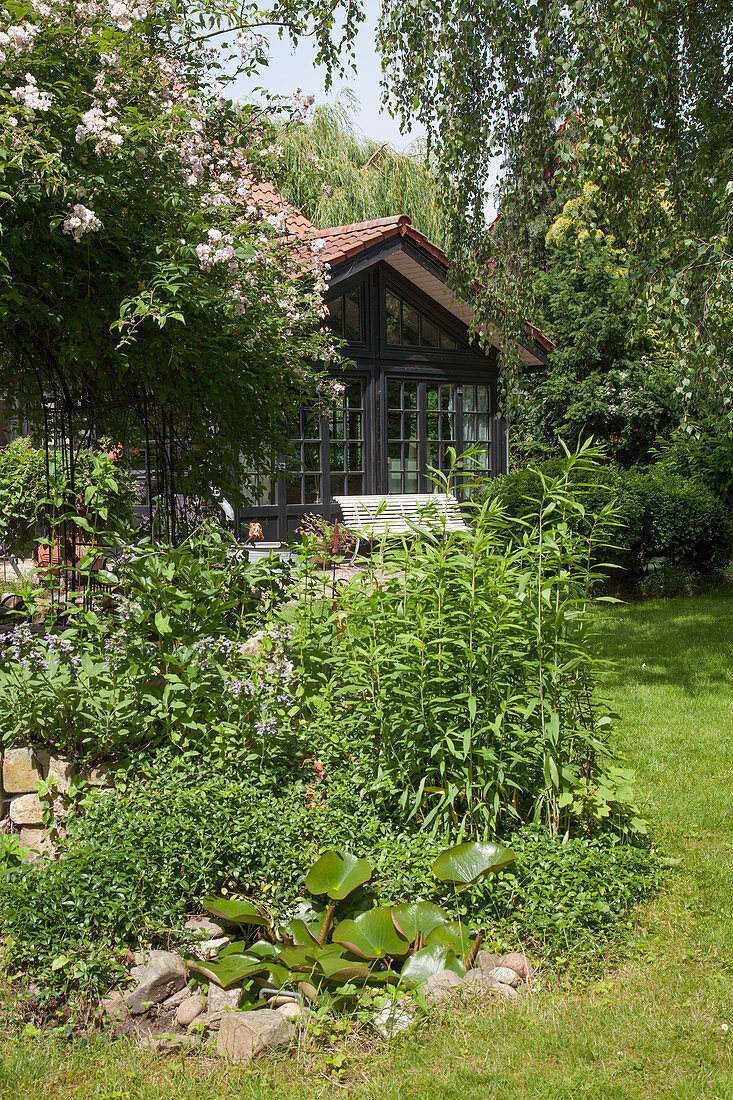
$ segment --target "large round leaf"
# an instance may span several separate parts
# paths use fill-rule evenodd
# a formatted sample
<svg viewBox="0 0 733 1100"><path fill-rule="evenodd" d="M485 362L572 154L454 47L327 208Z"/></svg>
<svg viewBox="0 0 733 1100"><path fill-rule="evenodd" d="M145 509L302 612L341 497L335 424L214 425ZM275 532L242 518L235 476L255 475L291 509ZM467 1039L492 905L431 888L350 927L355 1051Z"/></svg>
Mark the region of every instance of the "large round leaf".
<svg viewBox="0 0 733 1100"><path fill-rule="evenodd" d="M370 968L366 965L355 960L333 955L325 955L318 961L318 971L328 980L343 983L356 979L367 979L370 975Z"/></svg>
<svg viewBox="0 0 733 1100"><path fill-rule="evenodd" d="M227 989L246 979L267 971L269 965L267 961L249 955L229 955L222 959L210 961L196 960L187 960L188 969L195 971L221 987Z"/></svg>
<svg viewBox="0 0 733 1100"><path fill-rule="evenodd" d="M475 939L476 933L471 931L467 925L456 923L439 925L431 931L426 938L425 946L441 946L448 947L459 956L465 956L471 948Z"/></svg>
<svg viewBox="0 0 733 1100"><path fill-rule="evenodd" d="M306 875L305 886L310 892L316 895L326 894L329 898L335 901L344 899L353 891L371 878L373 867L367 860L336 850L326 850Z"/></svg>
<svg viewBox="0 0 733 1100"><path fill-rule="evenodd" d="M467 842L453 847L441 853L433 863L432 869L437 878L444 882L467 885L475 882L481 877L489 873L494 873L508 866L515 861L515 854L511 849L486 842Z"/></svg>
<svg viewBox="0 0 733 1100"><path fill-rule="evenodd" d="M393 920L398 930L412 943L421 932L425 937L447 920L446 914L437 906L431 903L421 902L417 903L406 903L392 907Z"/></svg>
<svg viewBox="0 0 733 1100"><path fill-rule="evenodd" d="M233 898L222 898L208 897L203 899L203 905L206 910L216 916L230 922L252 925L263 926L269 924L269 918L261 913L256 905L247 899Z"/></svg>
<svg viewBox="0 0 733 1100"><path fill-rule="evenodd" d="M309 927L303 919L295 918L287 924L283 926L282 931L291 937L297 946L312 946L318 944L318 933L320 930L320 926Z"/></svg>
<svg viewBox="0 0 733 1100"><path fill-rule="evenodd" d="M401 971L400 984L411 986L423 984L428 978L445 970L451 970L463 978L465 970L453 951L447 946L436 945L424 948L413 955L407 960Z"/></svg>
<svg viewBox="0 0 733 1100"><path fill-rule="evenodd" d="M388 955L404 955L409 947L407 939L395 926L390 906L373 909L360 915L353 920L344 920L337 925L332 934L332 939L345 947L361 958L368 959L376 959Z"/></svg>

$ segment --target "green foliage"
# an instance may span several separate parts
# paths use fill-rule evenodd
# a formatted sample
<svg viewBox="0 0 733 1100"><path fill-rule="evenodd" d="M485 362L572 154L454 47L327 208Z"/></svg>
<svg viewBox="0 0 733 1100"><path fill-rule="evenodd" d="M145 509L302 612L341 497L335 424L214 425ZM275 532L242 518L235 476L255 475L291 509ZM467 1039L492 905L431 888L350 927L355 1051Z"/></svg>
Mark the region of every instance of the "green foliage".
<svg viewBox="0 0 733 1100"><path fill-rule="evenodd" d="M119 590L111 610L105 609L108 598L91 598L87 610L74 610L58 630L37 636L22 622L4 641L0 654L0 715L4 741L41 744L81 761L134 751L138 746L169 742L188 752L192 746L213 746L250 762L260 757L259 746L252 746L261 709L270 694L277 691L283 674L269 659L279 648L275 635L269 639L260 662L242 655L237 647L252 633L282 596L288 569L277 560L252 563L228 535L214 528L202 539L190 539L178 547L155 547L148 542L124 549L118 569ZM262 696L253 694L252 675L262 686Z"/></svg>
<svg viewBox="0 0 733 1100"><path fill-rule="evenodd" d="M692 430L679 429L666 447L662 447L658 465L663 469L671 473L690 478L703 484L723 502L729 512L733 514L733 432L716 432L713 428Z"/></svg>
<svg viewBox="0 0 733 1100"><path fill-rule="evenodd" d="M134 477L117 464L118 456L110 440L100 440L95 448L82 448L76 455L73 485L58 453L51 448L47 475L45 451L35 447L30 439L21 437L0 450L0 544L19 556L30 554L36 539L47 533L48 524L60 515L72 514L80 517L92 533L119 533L129 528L133 518L133 505L139 497Z"/></svg>
<svg viewBox="0 0 733 1100"><path fill-rule="evenodd" d="M20 24L25 41L4 56L0 111L0 227L3 242L0 287L0 388L10 406L40 420L40 389L64 396L64 432L105 431L141 446L141 425L130 423L130 408L144 417L150 436L165 447L179 491L226 489L230 499L242 491L242 457L257 458L281 433L281 415L304 397L328 396L316 371L303 365L334 353L331 338L320 322L322 303L318 271L305 272L274 241L277 232L249 202L243 164L267 172L273 165L273 129L252 105L236 110L223 90L240 73L254 74L263 59L258 47L242 52L219 45L234 21L240 30L261 18L255 3L234 10L226 0L205 0L193 10L178 0L134 7L124 17L107 8L80 9L70 0L60 0L52 9L22 0L3 5L0 30ZM331 8L297 0L287 5L290 35L314 34L321 56L338 65ZM343 39L351 40L361 13L352 7L344 12Z"/></svg>
<svg viewBox="0 0 733 1100"><path fill-rule="evenodd" d="M549 251L547 268L535 280L536 312L533 318L555 344L547 370L523 377L511 411L512 451L519 462L544 459L561 454L559 439L576 441L590 437L603 444L614 461L625 467L648 461L652 447L680 421L681 405L669 365L658 362L651 338L638 335L633 318L633 293L620 254L603 241L568 239Z"/></svg>
<svg viewBox="0 0 733 1100"><path fill-rule="evenodd" d="M587 535L593 530L603 546L603 561L613 566L606 571L611 584L639 584L643 578L662 568L670 567L684 572L689 576L713 576L727 565L733 548L733 531L726 511L710 490L697 481L668 472L661 466L653 466L646 472L603 468L587 471L573 480L571 491L582 507L568 521ZM515 520L513 538L521 542L525 536L525 524L537 522L547 479L556 474L561 463L551 462L535 467L528 467L486 483L482 490L482 496L501 505L506 514ZM613 502L614 510L612 524L603 518L603 509Z"/></svg>
<svg viewBox="0 0 733 1100"><path fill-rule="evenodd" d="M339 589L333 610L314 614L313 601L302 600L295 613L295 645L305 678L299 712L286 714L328 769L348 767L393 819L456 833L456 839L503 835L517 822L534 818L562 830L572 823L558 801L564 791L595 782L604 765L606 750L602 712L595 698L596 669L591 641L593 624L588 602L596 577L597 531L572 524L585 511L572 492L572 482L597 468L588 445L542 486L540 512L515 542L510 539L514 524L490 500L474 506L470 530L448 534L426 514L415 526L415 537L390 541L374 553L368 574ZM313 745L314 727L323 732Z"/></svg>
<svg viewBox="0 0 733 1100"><path fill-rule="evenodd" d="M341 93L336 103L317 105L310 120L284 126L278 136L282 151L278 179L283 194L319 228L334 226L404 214L410 217L414 226L441 247L446 239L445 220L438 203L437 182L422 151L401 153L390 145L360 137L353 128L352 116L357 104L350 95Z"/></svg>
<svg viewBox="0 0 733 1100"><path fill-rule="evenodd" d="M88 791L79 810L68 819L68 835L61 843L63 859L16 865L11 876L0 880L0 928L8 937L9 967L41 974L48 996L85 986L100 989L110 980L109 961L120 958L119 946L167 945L184 939L183 920L202 896L210 899L225 888L227 900L244 897L292 932L296 913L305 913L316 935L324 916L323 909L301 908L307 871L324 849L335 844L363 851L374 869L370 885L380 907L397 905L393 917L412 944L420 924L431 943L436 929L436 912L460 918L465 928L474 922L510 947L520 942L545 951L561 951L581 937L613 933L615 921L629 920L632 906L655 886L661 873L659 861L648 852L599 838L564 839L534 829L511 837L516 863L456 893L432 874L430 866L445 845L445 838L396 828L378 818L374 807L349 780L334 781L317 804L299 786L268 788L260 780L217 771L197 757L184 761L160 757L154 771L140 775L115 794ZM465 956L465 942L455 935L436 945ZM68 960L59 970L51 969L58 957ZM296 942L316 943L301 931ZM410 898L415 912L405 910L404 899Z"/></svg>
<svg viewBox="0 0 733 1100"><path fill-rule="evenodd" d="M641 334L656 323L673 352L675 371L693 410L712 409L730 424L733 338L731 227L733 190L729 159L719 151L728 148L733 120L729 50L732 22L730 0L713 0L707 7L682 5L673 0L636 0L623 6L580 3L564 5L542 0L520 8L511 0L498 0L469 19L447 0L427 6L384 0L378 34L384 65L384 95L405 126L415 118L426 128L446 208L454 211L452 251L458 261L451 275L458 285L482 287L476 309L500 331L521 332L521 317L532 316L532 280L543 235L532 230L547 207L574 199L587 183L599 192L590 223L628 252L630 277L639 306L634 323ZM485 230L484 205L499 155L509 170L504 177L500 212L507 234Z"/></svg>

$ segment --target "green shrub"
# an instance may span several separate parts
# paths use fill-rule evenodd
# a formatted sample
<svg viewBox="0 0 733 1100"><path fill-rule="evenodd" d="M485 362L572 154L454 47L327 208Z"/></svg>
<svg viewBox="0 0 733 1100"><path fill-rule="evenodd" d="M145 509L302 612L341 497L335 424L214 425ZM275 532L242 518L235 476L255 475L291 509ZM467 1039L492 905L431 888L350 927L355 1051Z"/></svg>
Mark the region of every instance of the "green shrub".
<svg viewBox="0 0 733 1100"><path fill-rule="evenodd" d="M317 754L327 768L348 769L395 823L414 820L416 825L455 832L456 839L486 835L503 836L523 821L544 821L553 831L576 827L573 792L596 790L608 763L607 721L596 695L597 672L592 641L593 617L588 601L596 578L588 563L595 553L595 533L556 523L556 516L586 516L570 491L570 478L596 468L587 446L545 485L541 514L509 548L513 524L491 500L476 506L469 530L447 533L423 516L414 538L393 540L374 553L368 573L338 591L335 608L324 619L322 600L315 615L308 599L300 602L295 621L295 650L303 677L302 694L281 718L300 727L303 751ZM620 830L637 826L633 815L613 814L613 824Z"/></svg>
<svg viewBox="0 0 733 1100"><path fill-rule="evenodd" d="M571 492L584 509L564 518L580 533L594 532L603 547L601 559L611 583L637 585L644 576L667 565L692 577L713 575L728 564L733 546L733 528L722 504L705 485L656 466L645 472L599 467L572 479ZM560 462L549 462L534 468L526 468L495 479L482 487L478 498L497 501L514 521L513 539L520 539L525 531L521 521L535 522L544 490L543 479L556 477ZM598 520L610 501L614 505L612 521Z"/></svg>
<svg viewBox="0 0 733 1100"><path fill-rule="evenodd" d="M0 882L0 931L8 936L8 965L45 976L47 992L102 986L119 971L109 967L121 948L181 941L185 913L196 909L200 896L228 890L265 904L276 916L306 894L304 875L323 849L336 846L369 858L375 866L371 885L379 904L420 900L438 901L453 915L470 916L492 937L514 947L518 942L552 953L590 935L612 935L617 920L628 918L631 907L657 885L662 865L652 853L598 839L563 840L536 830L520 832L510 838L518 860L510 870L458 893L431 875L431 862L447 844L444 836L398 830L380 820L374 806L351 781L338 781L315 798L299 783L282 790L228 773L213 773L205 760L159 762L154 770L115 795L91 792L79 815L70 818L60 860L24 864Z"/></svg>
<svg viewBox="0 0 733 1100"><path fill-rule="evenodd" d="M173 547L154 547L148 543L126 548L119 570L120 589L111 612L92 601L88 610L74 613L64 628L38 636L23 622L0 643L0 728L5 742L40 744L84 762L169 741L184 751L220 742L231 753L243 748L261 715L262 701L245 689L253 671L251 658L241 655L237 645L261 625L272 605L282 598L287 567L276 561L251 562L224 533L211 531L204 540ZM279 678L274 672L264 693L272 691ZM273 641L265 656L272 656L276 647Z"/></svg>
<svg viewBox="0 0 733 1100"><path fill-rule="evenodd" d="M29 555L37 538L47 533L47 525L57 515L70 513L80 517L87 530L109 533L118 533L128 528L133 519L133 506L139 496L135 477L118 465L118 453L109 440L103 440L94 448L82 448L75 457L74 486L72 491L69 475L59 455L52 449L49 453L48 481L45 452L35 447L29 438L18 438L0 450L0 544L18 556Z"/></svg>

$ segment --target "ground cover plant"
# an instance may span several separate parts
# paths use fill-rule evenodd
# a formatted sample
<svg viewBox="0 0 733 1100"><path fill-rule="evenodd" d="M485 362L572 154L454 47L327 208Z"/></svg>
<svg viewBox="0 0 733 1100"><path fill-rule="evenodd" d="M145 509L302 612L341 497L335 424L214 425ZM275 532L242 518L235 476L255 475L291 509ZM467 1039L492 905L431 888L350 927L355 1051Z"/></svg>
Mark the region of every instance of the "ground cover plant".
<svg viewBox="0 0 733 1100"><path fill-rule="evenodd" d="M611 955L606 973L588 972L585 982L566 983L562 963L539 995L507 1008L431 1019L430 1027L384 1047L353 1035L344 1040L325 1030L326 1042L289 1060L264 1059L256 1074L193 1057L168 1061L126 1043L100 1039L88 1045L44 1034L21 1036L22 1026L7 1027L1 1042L0 1085L9 1096L71 1088L81 1100L102 1094L144 1100L194 1100L204 1091L215 1100L309 1097L326 1086L324 1052L342 1055L343 1080L353 1094L366 1098L424 1095L432 1100L456 1094L479 1098L493 1092L500 1100L612 1096L649 1100L665 1094L676 1100L727 1100L733 1081L733 1051L730 1034L733 988L728 962L733 944L730 829L733 795L728 759L731 737L733 601L729 594L644 603L610 609L602 633L603 654L615 663L606 684L615 709L623 714L615 733L618 746L638 772L640 796L668 851L682 859L662 894L640 914L626 940L628 959Z"/></svg>

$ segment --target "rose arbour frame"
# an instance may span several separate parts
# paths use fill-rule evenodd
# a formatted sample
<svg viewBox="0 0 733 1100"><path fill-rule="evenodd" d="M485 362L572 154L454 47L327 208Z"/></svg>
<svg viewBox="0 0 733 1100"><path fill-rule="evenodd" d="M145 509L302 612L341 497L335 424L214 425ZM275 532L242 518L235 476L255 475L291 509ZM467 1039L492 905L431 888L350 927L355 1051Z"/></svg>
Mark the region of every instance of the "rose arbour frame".
<svg viewBox="0 0 733 1100"><path fill-rule="evenodd" d="M471 306L454 298L446 284L448 258L402 216L319 231L301 216L305 229L292 217L290 243L295 250L312 249L332 268L326 299L331 329L344 343L345 368L332 374L344 391L329 412L303 407L289 432L292 450L272 472L251 473L251 486L261 488L259 501L239 512L241 525L260 520L267 541L278 543L294 538L305 513L316 513L331 521L341 518L334 496L423 493L432 491L430 468L447 469L447 448L461 453L472 447L476 474L488 477L507 472L507 429L498 407L499 348L493 342L484 351L470 335ZM519 351L529 369L542 369L552 344L529 324L526 343Z"/></svg>

